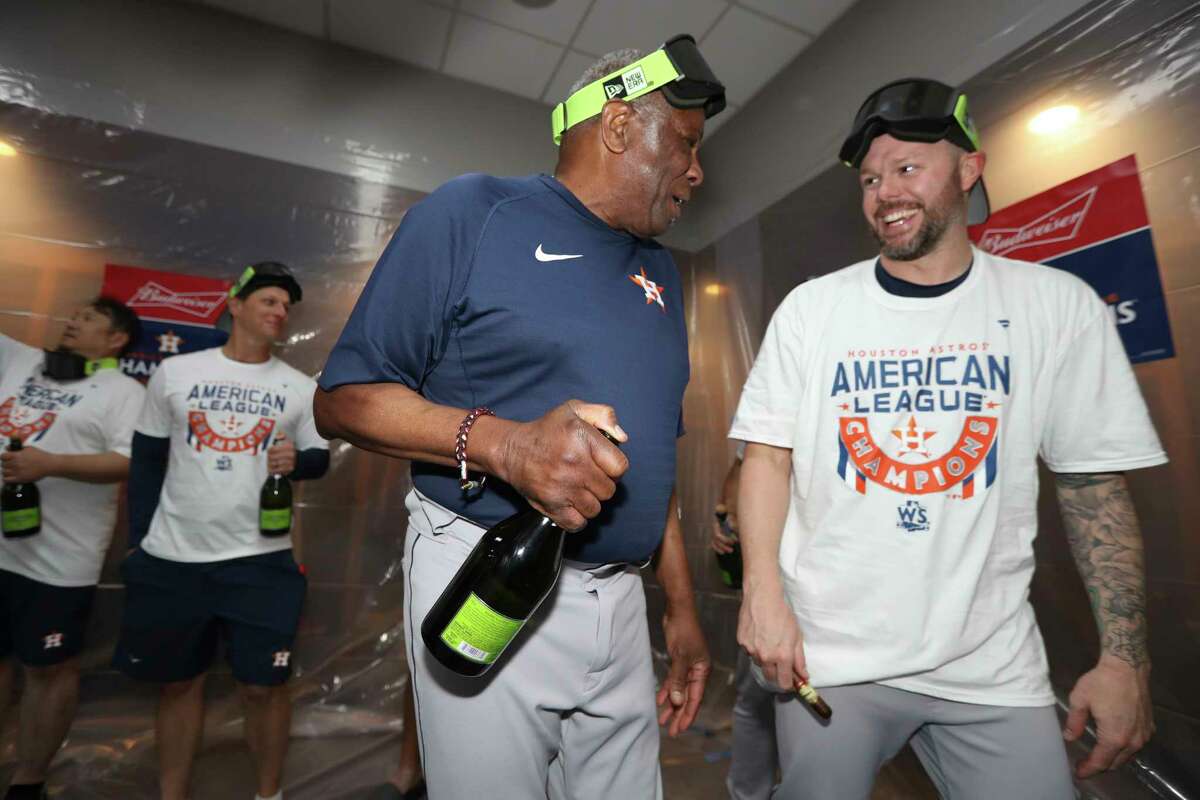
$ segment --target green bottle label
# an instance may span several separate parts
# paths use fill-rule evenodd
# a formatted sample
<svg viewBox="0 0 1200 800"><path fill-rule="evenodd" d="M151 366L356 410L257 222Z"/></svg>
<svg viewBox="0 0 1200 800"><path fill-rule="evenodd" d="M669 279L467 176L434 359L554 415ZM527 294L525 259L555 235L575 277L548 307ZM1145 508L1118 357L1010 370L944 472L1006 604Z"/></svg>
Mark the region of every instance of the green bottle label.
<svg viewBox="0 0 1200 800"><path fill-rule="evenodd" d="M489 665L494 662L524 625L524 620L513 619L498 613L491 608L472 592L442 633L440 638L451 648L471 661Z"/></svg>
<svg viewBox="0 0 1200 800"><path fill-rule="evenodd" d="M14 533L32 529L40 526L40 508L34 508L6 511L2 511L2 527L5 532Z"/></svg>
<svg viewBox="0 0 1200 800"><path fill-rule="evenodd" d="M265 530L278 531L290 528L292 512L291 508L284 508L280 509L260 509L260 529Z"/></svg>

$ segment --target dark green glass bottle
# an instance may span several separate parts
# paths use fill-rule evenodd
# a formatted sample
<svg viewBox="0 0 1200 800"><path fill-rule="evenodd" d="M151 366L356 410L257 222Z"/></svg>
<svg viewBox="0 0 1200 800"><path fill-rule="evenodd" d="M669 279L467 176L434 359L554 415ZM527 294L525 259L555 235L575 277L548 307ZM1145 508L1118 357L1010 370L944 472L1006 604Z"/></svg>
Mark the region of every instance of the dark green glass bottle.
<svg viewBox="0 0 1200 800"><path fill-rule="evenodd" d="M285 537L290 531L292 523L292 489L289 479L285 476L273 473L265 481L260 494L260 531L264 537Z"/></svg>
<svg viewBox="0 0 1200 800"><path fill-rule="evenodd" d="M490 668L555 586L561 569L565 532L541 513L531 508L499 522L484 534L423 620L421 634L427 649L446 667L464 676L481 676Z"/></svg>
<svg viewBox="0 0 1200 800"><path fill-rule="evenodd" d="M740 547L736 534L729 525L727 512L716 512L715 515L723 533L734 540L733 549L730 553L715 553L724 583L730 588L741 589L743 578L743 562Z"/></svg>
<svg viewBox="0 0 1200 800"><path fill-rule="evenodd" d="M561 567L566 532L537 510L529 508L498 523L484 534L425 617L421 627L421 635L427 649L448 669L465 676L480 676L489 670L556 585ZM614 445L616 440L601 430Z"/></svg>
<svg viewBox="0 0 1200 800"><path fill-rule="evenodd" d="M26 483L4 483L0 493L0 524L5 539L25 538L39 533L41 520L40 507L40 491L34 482ZM10 439L8 448L12 453L22 450L22 441L15 437Z"/></svg>

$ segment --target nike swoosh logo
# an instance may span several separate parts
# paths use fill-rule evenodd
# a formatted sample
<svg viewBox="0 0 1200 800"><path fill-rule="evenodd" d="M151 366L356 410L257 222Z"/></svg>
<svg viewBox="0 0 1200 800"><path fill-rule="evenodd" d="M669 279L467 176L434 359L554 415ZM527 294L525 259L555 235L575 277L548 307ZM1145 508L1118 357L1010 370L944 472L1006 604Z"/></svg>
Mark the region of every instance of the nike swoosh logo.
<svg viewBox="0 0 1200 800"><path fill-rule="evenodd" d="M582 254L551 254L544 252L540 242L535 251L535 256L538 261L543 262L549 262L574 259L582 257Z"/></svg>

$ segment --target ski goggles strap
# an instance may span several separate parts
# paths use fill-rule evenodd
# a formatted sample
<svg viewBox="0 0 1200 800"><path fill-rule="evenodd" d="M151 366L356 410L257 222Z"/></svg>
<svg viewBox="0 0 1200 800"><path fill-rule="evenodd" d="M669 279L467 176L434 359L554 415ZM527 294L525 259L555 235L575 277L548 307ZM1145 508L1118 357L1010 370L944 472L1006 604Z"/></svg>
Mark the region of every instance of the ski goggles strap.
<svg viewBox="0 0 1200 800"><path fill-rule="evenodd" d="M574 93L564 102L557 104L552 113L552 132L554 144L560 144L563 133L570 127L600 113L606 103L611 99L633 100L685 76L674 66L665 49L659 49L646 56L583 87Z"/></svg>

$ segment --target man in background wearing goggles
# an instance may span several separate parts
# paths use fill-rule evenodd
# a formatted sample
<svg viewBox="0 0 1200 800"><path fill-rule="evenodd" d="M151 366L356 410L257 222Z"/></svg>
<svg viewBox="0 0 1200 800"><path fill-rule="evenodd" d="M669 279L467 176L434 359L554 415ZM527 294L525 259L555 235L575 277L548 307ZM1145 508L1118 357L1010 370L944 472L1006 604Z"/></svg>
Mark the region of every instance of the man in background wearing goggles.
<svg viewBox="0 0 1200 800"><path fill-rule="evenodd" d="M909 741L944 798L1067 800L1075 797L1064 741L1080 736L1089 715L1095 719L1100 742L1075 769L1080 779L1129 760L1151 734L1141 538L1123 472L1167 461L1106 305L1087 284L1065 271L991 255L970 245L967 219L986 220L987 205L981 177L985 160L963 93L935 81L909 80L883 86L864 103L841 152L841 161L858 170L865 217L881 255L797 286L776 311L740 400L731 436L748 442L738 502L745 571L739 637L769 684L787 689L804 678L836 709L831 723L823 726L794 698L775 706L782 778L778 799L866 800L880 766ZM1061 514L1100 629L1100 661L1074 685L1065 731L1060 732L1044 647L1028 598L1033 569L1039 455L1054 474ZM1120 431L1098 436L1095 420L1121 419Z"/></svg>
<svg viewBox="0 0 1200 800"><path fill-rule="evenodd" d="M546 797L548 780L562 795L585 799L662 797L655 690L640 566L658 551L656 572L666 598L664 631L672 666L658 694L658 718L673 734L688 727L696 714L710 667L694 604L674 491L675 455L689 365L680 278L668 251L652 240L677 220L703 177L697 154L706 118L724 107L724 89L704 63L691 37L677 37L647 58L629 50L608 55L587 71L553 117L553 136L561 148L555 174L511 179L472 174L448 182L410 210L380 259L322 373L315 406L321 431L367 449L413 460L405 563L407 645L426 781L431 800L477 797ZM524 507L526 500L568 531L566 557L557 588L485 678L464 678L441 666L424 648L420 623L485 530ZM620 450L604 439L597 426L622 442ZM490 476L480 489L466 471ZM465 455L454 447L463 430Z"/></svg>

